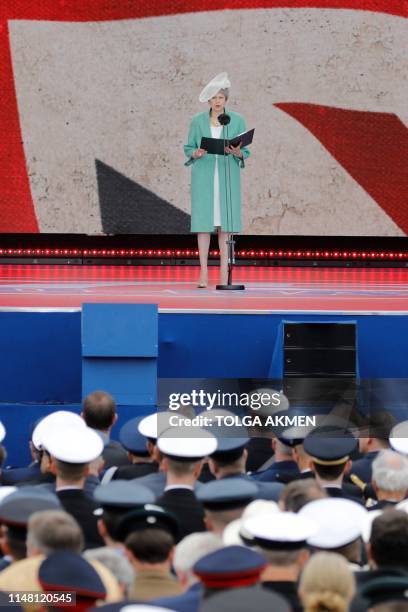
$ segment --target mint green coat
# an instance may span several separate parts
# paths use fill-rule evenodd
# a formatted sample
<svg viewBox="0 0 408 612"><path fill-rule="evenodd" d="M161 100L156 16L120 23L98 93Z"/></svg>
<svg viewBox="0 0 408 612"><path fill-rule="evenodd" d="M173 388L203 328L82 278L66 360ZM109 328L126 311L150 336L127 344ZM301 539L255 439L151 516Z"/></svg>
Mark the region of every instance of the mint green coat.
<svg viewBox="0 0 408 612"><path fill-rule="evenodd" d="M209 154L197 159L192 159L192 153L199 148L202 136L211 137L211 132L209 112L207 111L194 116L191 122L188 138L188 142L183 148L188 159L185 165L192 166L191 187L191 232L214 232L214 183L215 155ZM241 231L241 204L240 171L245 165L245 159L251 154L246 147L242 148L243 158L238 158L232 155L225 156L218 156L218 166L220 193L220 206L222 230L236 233ZM228 127L228 135L231 139L246 130L245 122L242 116L225 108L225 112L232 118ZM229 157L231 184L232 216L233 224L227 214L225 192L225 161Z"/></svg>

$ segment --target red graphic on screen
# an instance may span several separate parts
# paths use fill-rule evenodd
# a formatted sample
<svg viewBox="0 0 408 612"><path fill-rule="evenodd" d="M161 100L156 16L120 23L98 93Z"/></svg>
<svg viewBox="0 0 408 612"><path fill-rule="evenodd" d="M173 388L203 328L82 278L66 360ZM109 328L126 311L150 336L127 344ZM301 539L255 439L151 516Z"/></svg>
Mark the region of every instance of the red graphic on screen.
<svg viewBox="0 0 408 612"><path fill-rule="evenodd" d="M408 157L408 129L395 114L349 110L310 104L282 103L276 105L305 126L324 146L331 154L385 211L404 232L408 234L407 179Z"/></svg>
<svg viewBox="0 0 408 612"><path fill-rule="evenodd" d="M94 0L87 2L80 0L2 0L0 8L0 128L1 132L0 149L0 169L1 199L0 232L39 232L28 179L14 82L9 40L8 21L14 19L80 22L131 19L192 12L229 9L286 8L346 9L379 12L401 17L408 16L408 2L404 0L294 0L287 2L276 0L175 0L151 0L147 2L128 0ZM346 146L341 147L337 141L332 142L332 138L336 138L337 130L332 123L314 121L312 112L300 111L300 105L284 105L280 107L303 123L324 145L395 221L404 231L408 233L408 214L400 209L405 186L402 182L402 165L391 168L391 159L395 159L392 141L401 137L406 144L406 132L393 115L381 115L372 123L374 113L353 113L346 117L367 116L357 121L347 119L346 133L351 137L348 130L357 129L352 139L355 150L346 151ZM363 160L367 157L364 152L364 128L369 142L382 130L391 130L386 139L387 153L382 156L381 176L392 170L393 181L381 183L379 177L371 176L372 168L379 168L380 159L379 150L371 152L369 161L371 165L364 171ZM328 113L338 113L340 109L327 109Z"/></svg>

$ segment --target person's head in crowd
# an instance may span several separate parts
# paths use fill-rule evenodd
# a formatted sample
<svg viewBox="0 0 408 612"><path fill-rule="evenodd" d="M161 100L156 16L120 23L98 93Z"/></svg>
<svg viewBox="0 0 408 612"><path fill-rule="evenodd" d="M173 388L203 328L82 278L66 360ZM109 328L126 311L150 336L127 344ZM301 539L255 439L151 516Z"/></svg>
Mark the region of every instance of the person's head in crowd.
<svg viewBox="0 0 408 612"><path fill-rule="evenodd" d="M128 596L129 592L134 580L134 571L132 566L127 557L120 553L120 551L107 547L103 547L99 548L86 550L83 554L84 558L88 561L91 562L96 560L108 569L116 579L121 589L124 599Z"/></svg>
<svg viewBox="0 0 408 612"><path fill-rule="evenodd" d="M157 506L147 503L144 507L126 513L117 524L116 533L116 540L124 542L127 556L135 571L135 579L129 596L142 600L150 600L162 597L176 595L182 593L182 588L170 573L175 549L175 544L179 530L177 519L170 513ZM152 585L152 576L155 577ZM152 587L156 584L156 589Z"/></svg>
<svg viewBox="0 0 408 612"><path fill-rule="evenodd" d="M6 524L3 524L0 519L0 553L6 556L9 555L9 547L7 542L8 530ZM16 491L18 487L12 486L4 486L4 485L0 487L0 505L5 498ZM24 558L26 551L24 545L21 552ZM16 552L16 558L20 557L18 550ZM10 555L9 557L10 561L12 558Z"/></svg>
<svg viewBox="0 0 408 612"><path fill-rule="evenodd" d="M89 394L84 398L81 416L82 416L87 426L93 429L109 433L117 420L116 403L112 395L107 392L98 390Z"/></svg>
<svg viewBox="0 0 408 612"><path fill-rule="evenodd" d="M93 495L94 499L100 506L96 512L99 517L98 522L98 530L106 546L118 548L123 548L123 543L116 540L116 535L117 525L124 515L131 510L143 507L146 504L154 503L155 497L152 491L143 485L127 481L117 480L106 484L97 486Z"/></svg>
<svg viewBox="0 0 408 612"><path fill-rule="evenodd" d="M346 430L329 425L318 427L308 434L304 442L304 448L306 453L311 457L312 465L312 469L318 482L323 486L342 486L344 475L350 471L352 463L350 457L357 447L357 442L354 436Z"/></svg>
<svg viewBox="0 0 408 612"><path fill-rule="evenodd" d="M329 552L336 552L345 558L349 562L360 566L362 559L362 537L367 519L367 510L360 504L349 499L326 497L328 498L313 501L307 504L299 511L299 515L314 521L318 527L315 533L308 538L308 544L312 549Z"/></svg>
<svg viewBox="0 0 408 612"><path fill-rule="evenodd" d="M49 414L36 423L32 433L32 443L39 453L40 468L42 474L52 474L52 467L51 456L46 444L48 440L52 440L54 433L58 433L58 431L64 431L67 427L71 430L73 428L86 428L85 423L81 417L75 413L63 410L58 410Z"/></svg>
<svg viewBox="0 0 408 612"><path fill-rule="evenodd" d="M266 561L264 556L258 552L241 546L232 545L221 548L202 557L194 564L193 569L194 574L198 577L204 587L204 597L211 595L220 590L233 589L242 587L255 585L260 581L262 573L266 566Z"/></svg>
<svg viewBox="0 0 408 612"><path fill-rule="evenodd" d="M285 581L296 582L305 564L310 556L307 544L308 538L316 531L317 527L315 522L291 512L281 512L271 516L267 514L250 518L242 523L241 537L246 544L259 550L267 561L267 566L262 575L262 582Z"/></svg>
<svg viewBox="0 0 408 612"><path fill-rule="evenodd" d="M58 551L50 555L41 563L38 573L38 580L42 588L45 593L55 591L57 584L59 593L70 593L75 592L75 610L79 612L87 610L96 604L97 600L105 600L107 593L106 588L100 576L94 567L79 554L71 551ZM53 604L52 609L66 609L67 604L62 602Z"/></svg>
<svg viewBox="0 0 408 612"><path fill-rule="evenodd" d="M382 450L374 460L372 466L372 484L378 500L383 500L399 502L405 498L408 490L408 458L392 450Z"/></svg>
<svg viewBox="0 0 408 612"><path fill-rule="evenodd" d="M303 479L295 480L285 486L280 495L279 505L283 511L297 512L309 502L327 497L325 490L313 478Z"/></svg>
<svg viewBox="0 0 408 612"><path fill-rule="evenodd" d="M200 533L196 532L187 536L176 545L173 560L173 567L180 583L185 590L198 581L198 578L192 570L193 566L203 557L223 547L223 541L213 533Z"/></svg>
<svg viewBox="0 0 408 612"><path fill-rule="evenodd" d="M365 455L371 452L375 452L389 448L389 437L392 429L396 422L395 417L389 412L385 410L378 410L372 412L364 419L364 423L360 426L360 430L358 442L360 454L361 453Z"/></svg>
<svg viewBox="0 0 408 612"><path fill-rule="evenodd" d="M341 555L334 553L319 552L312 556L305 566L300 578L299 589L299 594L304 607L304 612L347 612L356 589L354 576L346 560Z"/></svg>
<svg viewBox="0 0 408 612"><path fill-rule="evenodd" d="M220 426L216 428L215 433L218 442L216 451L212 453L209 459L209 467L211 472L217 480L229 476L241 475L245 473L246 465L248 455L247 446L248 440L237 427L236 437L233 437L235 431L231 428L225 428ZM218 412L229 414L228 411L220 411Z"/></svg>
<svg viewBox="0 0 408 612"><path fill-rule="evenodd" d="M137 426L138 433L146 439L146 444L149 455L153 461L157 462L162 470L162 461L163 457L157 445L158 437L170 427L170 418L174 419L178 415L183 415L187 417L191 417L195 416L193 409L189 407L182 406L177 412L177 415L173 412L169 410L160 412L156 412L141 419Z"/></svg>
<svg viewBox="0 0 408 612"><path fill-rule="evenodd" d="M280 431L278 436L280 441L286 448L291 450L291 456L286 458L296 463L299 472L302 473L312 472L312 460L310 456L306 451L304 447L304 442L306 437L313 429L312 427L298 426L290 426ZM293 416L297 415L306 416L310 411L310 409L305 410L304 408L299 407L290 409Z"/></svg>
<svg viewBox="0 0 408 612"><path fill-rule="evenodd" d="M62 550L66 550L78 553L82 551L84 544L82 530L74 518L69 514L61 510L50 510L33 513L28 521L27 530L27 557L38 555L43 555L47 556L52 553Z"/></svg>
<svg viewBox="0 0 408 612"><path fill-rule="evenodd" d="M241 517L246 507L257 497L258 491L257 485L253 482L245 480L237 482L233 479L227 479L223 480L214 480L202 486L197 493L197 497L204 507L205 517L205 522L207 529L221 536L227 525Z"/></svg>
<svg viewBox="0 0 408 612"><path fill-rule="evenodd" d="M142 462L144 463L153 462L153 457L151 456L151 452L148 447L148 439L139 432L139 425L144 417L139 416L131 419L122 426L119 433L119 438L120 442L127 452L128 454L128 460L133 464Z"/></svg>
<svg viewBox="0 0 408 612"><path fill-rule="evenodd" d="M188 486L194 488L196 482L200 475L205 458L215 450L217 446L216 438L208 431L200 428L178 427L171 427L163 432L159 437L157 443L158 448L163 457L162 464L162 469L166 474L166 482L167 486Z"/></svg>
<svg viewBox="0 0 408 612"><path fill-rule="evenodd" d="M172 534L163 529L153 528L149 529L138 530L133 532L126 538L125 544L126 548L129 553L128 557L137 572L153 568L158 569L162 569L166 572L170 570L174 554L175 543Z"/></svg>
<svg viewBox="0 0 408 612"><path fill-rule="evenodd" d="M27 556L26 537L27 539L27 525L30 518L34 513L46 510L61 510L61 505L58 499L54 494L32 487L27 486L16 490L5 497L0 504L1 543L3 554L9 557L12 562L19 561Z"/></svg>
<svg viewBox="0 0 408 612"><path fill-rule="evenodd" d="M146 439L146 447L151 459L160 465L162 458L157 447L157 441L160 429L159 422L159 417L158 413L153 413L141 419L137 426L138 433Z"/></svg>
<svg viewBox="0 0 408 612"><path fill-rule="evenodd" d="M277 503L273 501L269 501L261 499L256 499L247 505L243 512L241 517L229 523L224 529L222 535L223 542L225 546L236 545L245 545L243 540L240 534L244 523L247 519L264 515L268 515L271 520L273 515L279 513L279 507Z"/></svg>
<svg viewBox="0 0 408 612"><path fill-rule="evenodd" d="M294 461L293 452L293 447L287 444L283 440L273 437L271 443L275 458L275 461Z"/></svg>
<svg viewBox="0 0 408 612"><path fill-rule="evenodd" d="M406 572L408 569L408 514L402 511L393 509L386 509L381 515L376 517L372 523L370 539L367 547L367 551L370 565L375 568L390 567L403 568Z"/></svg>
<svg viewBox="0 0 408 612"><path fill-rule="evenodd" d="M211 472L218 480L227 476L243 474L245 473L246 460L248 455L246 447L240 447L234 452L218 452L214 453L209 460L209 466Z"/></svg>
<svg viewBox="0 0 408 612"><path fill-rule="evenodd" d="M60 426L54 429L49 429L43 439L43 445L51 456L51 471L56 475L56 490L66 487L74 487L80 489L84 488L86 478L90 472L90 463L99 459L103 451L103 443L101 437L92 429L86 426L82 427L66 425L66 427Z"/></svg>
<svg viewBox="0 0 408 612"><path fill-rule="evenodd" d="M293 446L293 460L297 463L298 467L300 473L311 471L312 467L312 460L309 454L305 451L303 443L298 443Z"/></svg>
<svg viewBox="0 0 408 612"><path fill-rule="evenodd" d="M240 425L239 417L233 411L219 408L208 411L205 415L208 430L217 438L217 445L216 449L210 456L208 462L210 471L216 479L221 479L228 476L235 476L245 473L248 454L247 446L248 444L248 433L245 427ZM232 426L227 426L224 424L220 424L224 418L234 419L238 422Z"/></svg>
<svg viewBox="0 0 408 612"><path fill-rule="evenodd" d="M0 547L4 556L9 559L12 563L25 558L27 554L25 535L26 530L23 528L15 528L2 524L0 528Z"/></svg>

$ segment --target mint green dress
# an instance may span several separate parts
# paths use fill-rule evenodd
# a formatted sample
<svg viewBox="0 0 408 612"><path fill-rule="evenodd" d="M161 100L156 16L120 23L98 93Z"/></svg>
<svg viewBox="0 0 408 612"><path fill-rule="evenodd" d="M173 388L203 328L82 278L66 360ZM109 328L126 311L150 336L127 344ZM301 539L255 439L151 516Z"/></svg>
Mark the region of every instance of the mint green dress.
<svg viewBox="0 0 408 612"><path fill-rule="evenodd" d="M216 156L209 154L197 159L192 159L192 153L200 147L202 136L211 137L210 119L209 112L207 111L194 116L189 129L188 142L184 147L184 152L188 159L184 165L192 166L191 185L191 232L214 232L214 176ZM227 232L237 233L242 231L241 216L241 201L240 172L245 166L245 160L251 153L244 146L241 150L243 154L243 159L228 154L230 168L231 186L232 216L227 215L225 190L227 167L225 169L226 157L217 155L220 195L221 230ZM246 131L245 121L242 116L225 108L225 112L232 118L228 127L228 135L230 139Z"/></svg>

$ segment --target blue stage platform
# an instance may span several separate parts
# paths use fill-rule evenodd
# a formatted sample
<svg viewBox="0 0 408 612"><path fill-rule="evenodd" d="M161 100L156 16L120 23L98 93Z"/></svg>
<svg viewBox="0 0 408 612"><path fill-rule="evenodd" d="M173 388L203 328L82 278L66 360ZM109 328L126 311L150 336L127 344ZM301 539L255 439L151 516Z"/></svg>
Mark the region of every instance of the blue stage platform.
<svg viewBox="0 0 408 612"><path fill-rule="evenodd" d="M394 409L401 419L404 415L406 393L402 392L408 379L408 364L406 346L408 335L408 314L352 315L286 313L238 314L158 312L158 378L269 378L274 371L273 354L279 328L282 321L304 322L309 321L353 321L357 324L358 350L358 368L361 379L381 379L381 385L388 409ZM0 386L1 392L0 417L7 429L6 446L9 450L8 464L19 465L28 462L28 432L34 421L51 411L61 407L80 411L82 385L81 310L70 311L0 311L0 345L1 349ZM135 410L149 412L151 407L119 406L119 423L114 432L114 437L122 423L135 414Z"/></svg>

